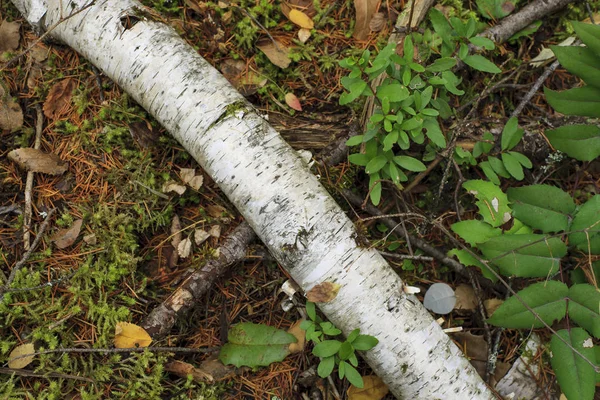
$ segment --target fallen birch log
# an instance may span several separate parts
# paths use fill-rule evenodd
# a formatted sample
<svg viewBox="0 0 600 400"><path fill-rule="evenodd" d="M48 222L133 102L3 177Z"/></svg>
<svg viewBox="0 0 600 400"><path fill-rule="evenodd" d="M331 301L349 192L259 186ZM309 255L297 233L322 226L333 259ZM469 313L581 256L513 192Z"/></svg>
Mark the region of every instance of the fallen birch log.
<svg viewBox="0 0 600 400"><path fill-rule="evenodd" d="M14 4L40 33L55 25L49 35L79 52L125 90L177 139L222 189L270 251L305 292L326 281L341 285L335 300L319 304L326 317L346 334L357 328L379 339L379 345L362 355L397 397L409 399L490 399L495 398L467 360L415 297L404 294L403 283L377 251L357 246L354 226L296 153L232 86L169 27L163 23L139 3L131 0L97 0L91 3L79 0L13 0Z"/></svg>

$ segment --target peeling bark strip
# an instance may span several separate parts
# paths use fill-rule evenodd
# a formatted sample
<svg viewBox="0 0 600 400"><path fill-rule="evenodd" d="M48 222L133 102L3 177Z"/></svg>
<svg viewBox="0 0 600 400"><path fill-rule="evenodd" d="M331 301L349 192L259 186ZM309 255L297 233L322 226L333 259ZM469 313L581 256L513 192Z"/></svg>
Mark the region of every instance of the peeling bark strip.
<svg viewBox="0 0 600 400"><path fill-rule="evenodd" d="M305 291L324 281L336 283L342 287L334 300L320 306L327 318L346 334L356 328L379 339L379 345L363 356L397 397L412 399L493 399L492 394L467 360L415 297L403 294L403 283L376 251L356 246L354 226L293 150L279 135L225 79L176 34L174 30L154 19L142 5L132 0L97 0L89 8L58 25L50 35L70 46L88 59L124 89L155 117L189 152L221 188L276 258ZM30 23L42 31L87 3L82 0L12 0ZM124 18L135 23L121 24Z"/></svg>

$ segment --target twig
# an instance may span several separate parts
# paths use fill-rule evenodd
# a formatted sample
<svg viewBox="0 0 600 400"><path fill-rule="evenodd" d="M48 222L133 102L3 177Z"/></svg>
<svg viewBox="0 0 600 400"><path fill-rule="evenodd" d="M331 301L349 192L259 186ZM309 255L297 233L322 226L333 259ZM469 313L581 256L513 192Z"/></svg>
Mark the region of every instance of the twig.
<svg viewBox="0 0 600 400"><path fill-rule="evenodd" d="M531 100L545 81L557 68L560 64L558 60L556 60L550 65L538 79L511 114L510 117L518 117L524 108Z"/></svg>
<svg viewBox="0 0 600 400"><path fill-rule="evenodd" d="M30 249L30 231L31 227L32 201L32 191L35 172L29 170L27 174L24 197L25 196L24 218L23 227L23 246L26 251ZM40 105L36 104L35 108L37 113L36 128L36 135L34 145L34 149L39 150L41 145L41 137L43 129L43 113Z"/></svg>
<svg viewBox="0 0 600 400"><path fill-rule="evenodd" d="M40 228L39 232L30 248L26 251L21 260L15 264L4 286L5 287L0 288L0 302L3 302L5 292L9 289L16 276L17 272L23 267L32 253L37 247L42 238L44 233L48 226L50 219L56 210L57 209L53 209L48 212L46 217Z"/></svg>
<svg viewBox="0 0 600 400"><path fill-rule="evenodd" d="M32 291L45 288L47 287L51 287L57 285L66 280L70 279L75 273L74 271L66 276L50 281L46 282L46 283L31 287L23 288L11 288L5 289L5 293L10 293L21 292Z"/></svg>
<svg viewBox="0 0 600 400"><path fill-rule="evenodd" d="M94 383L95 382L92 378L87 378L74 375L64 374L52 372L44 374L36 373L32 371L23 369L4 368L0 368L0 373L3 374L31 377L42 378L48 378L69 379L82 381Z"/></svg>
<svg viewBox="0 0 600 400"><path fill-rule="evenodd" d="M404 260L409 259L407 260L426 261L433 261L433 257L420 255L409 255L392 253L381 251L379 251L379 254L386 257Z"/></svg>

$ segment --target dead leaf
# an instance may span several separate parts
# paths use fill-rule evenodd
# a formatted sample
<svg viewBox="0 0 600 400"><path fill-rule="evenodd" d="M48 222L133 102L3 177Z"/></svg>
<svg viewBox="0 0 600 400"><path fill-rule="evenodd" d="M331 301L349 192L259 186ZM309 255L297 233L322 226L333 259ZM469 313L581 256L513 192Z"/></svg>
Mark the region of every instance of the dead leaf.
<svg viewBox="0 0 600 400"><path fill-rule="evenodd" d="M195 190L199 190L203 183L203 175L196 175L195 169L181 168L180 174L182 181L187 184Z"/></svg>
<svg viewBox="0 0 600 400"><path fill-rule="evenodd" d="M217 205L209 205L207 208L207 213L214 218L221 218L227 211L224 207Z"/></svg>
<svg viewBox="0 0 600 400"><path fill-rule="evenodd" d="M488 347L487 343L482 335L474 335L469 332L458 332L452 334L453 339L456 341L478 373L482 378L486 377L487 371L486 373L488 358ZM497 382L504 376L510 367L510 365L502 362L498 362L494 376Z"/></svg>
<svg viewBox="0 0 600 400"><path fill-rule="evenodd" d="M148 333L141 327L131 323L125 322L117 322L115 329L115 333L114 344L116 348L131 348L148 347L152 341L152 339Z"/></svg>
<svg viewBox="0 0 600 400"><path fill-rule="evenodd" d="M219 238L221 233L221 227L218 225L213 225L208 232L210 236L217 238Z"/></svg>
<svg viewBox="0 0 600 400"><path fill-rule="evenodd" d="M131 135L134 140L140 147L140 148L145 149L150 147L158 142L160 136L158 132L155 132L150 124L144 121L139 121L128 124L129 131Z"/></svg>
<svg viewBox="0 0 600 400"><path fill-rule="evenodd" d="M194 233L195 244L198 246L204 242L210 237L209 233L202 229L196 229Z"/></svg>
<svg viewBox="0 0 600 400"><path fill-rule="evenodd" d="M314 29L314 23L312 19L308 15L301 11L295 9L291 9L289 13L288 17L290 21L304 29Z"/></svg>
<svg viewBox="0 0 600 400"><path fill-rule="evenodd" d="M503 304L503 300L495 298L491 298L493 299L488 299L484 301L484 308L485 308L489 318L490 317L491 317L496 310Z"/></svg>
<svg viewBox="0 0 600 400"><path fill-rule="evenodd" d="M290 64L291 60L289 56L289 48L284 45L279 41L275 39L273 42L270 38L265 38L260 40L256 43L256 47L260 49L268 58L273 64L283 69L287 68Z"/></svg>
<svg viewBox="0 0 600 400"><path fill-rule="evenodd" d="M369 28L371 20L377 8L379 0L354 0L354 3L356 15L356 19L355 28L354 32L353 37L358 40L366 40L370 32L370 28Z"/></svg>
<svg viewBox="0 0 600 400"><path fill-rule="evenodd" d="M471 311L476 309L477 305L477 298L473 289L470 285L460 284L455 290L455 294L456 300L455 309L462 310L466 310Z"/></svg>
<svg viewBox="0 0 600 400"><path fill-rule="evenodd" d="M42 77L43 76L41 67L36 63L36 64L32 65L27 76L27 87L32 91L34 90L37 84L37 83Z"/></svg>
<svg viewBox="0 0 600 400"><path fill-rule="evenodd" d="M20 24L17 22L9 22L5 20L0 24L0 55L5 52L14 50L18 48L20 36L19 32L20 30Z"/></svg>
<svg viewBox="0 0 600 400"><path fill-rule="evenodd" d="M306 297L308 301L312 302L316 302L325 303L332 301L337 295L341 287L340 285L335 283L329 282L325 282L316 285L306 293Z"/></svg>
<svg viewBox="0 0 600 400"><path fill-rule="evenodd" d="M264 86L267 82L266 78L260 74L254 71L241 60L226 59L221 63L220 68L221 72L225 77L242 95L247 96L255 93L259 88Z"/></svg>
<svg viewBox="0 0 600 400"><path fill-rule="evenodd" d="M53 85L49 92L43 107L44 114L48 119L54 120L67 113L69 106L71 103L72 93L77 84L73 79L67 78Z"/></svg>
<svg viewBox="0 0 600 400"><path fill-rule="evenodd" d="M207 8L207 6L204 1L200 4L198 0L185 0L185 4L197 13L202 15L203 10Z"/></svg>
<svg viewBox="0 0 600 400"><path fill-rule="evenodd" d="M212 383L231 378L236 375L235 368L223 365L218 359L210 359L202 362L200 367L196 368L191 364L180 361L175 361L165 364L165 370L183 378L187 378L188 375L191 375L193 380L197 382Z"/></svg>
<svg viewBox="0 0 600 400"><path fill-rule="evenodd" d="M62 174L67 170L67 166L66 162L62 161L57 155L43 152L39 150L31 148L21 148L9 152L8 157L11 160L15 162L22 168L28 171L35 172L44 173L52 175L58 175Z"/></svg>
<svg viewBox="0 0 600 400"><path fill-rule="evenodd" d="M376 32L380 32L386 24L387 20L387 19L384 13L378 12L373 15L373 16L370 21L369 26L370 31Z"/></svg>
<svg viewBox="0 0 600 400"><path fill-rule="evenodd" d="M288 106L297 111L302 111L302 108L299 99L292 93L287 93L285 96L285 101Z"/></svg>
<svg viewBox="0 0 600 400"><path fill-rule="evenodd" d="M191 252L192 242L189 238L186 238L179 243L177 247L177 251L179 255L182 258L188 258Z"/></svg>
<svg viewBox="0 0 600 400"><path fill-rule="evenodd" d="M176 213L173 217L171 226L170 233L172 237L171 244L173 250L168 259L168 264L171 269L177 265L179 256L177 251L178 247L182 240L182 236L180 219Z"/></svg>
<svg viewBox="0 0 600 400"><path fill-rule="evenodd" d="M180 195L184 194L186 190L186 187L177 183L173 181L167 181L163 186L162 190L164 193L175 192Z"/></svg>
<svg viewBox="0 0 600 400"><path fill-rule="evenodd" d="M42 63L44 61L48 58L49 49L42 43L37 43L30 51L29 53L31 57L34 61L38 63Z"/></svg>
<svg viewBox="0 0 600 400"><path fill-rule="evenodd" d="M84 236L83 239L84 242L89 245L95 245L97 242L96 234L92 233Z"/></svg>
<svg viewBox="0 0 600 400"><path fill-rule="evenodd" d="M19 128L23 125L23 114L21 108L18 103L13 100L8 89L5 88L4 84L0 81L0 130L7 130L12 131Z"/></svg>
<svg viewBox="0 0 600 400"><path fill-rule="evenodd" d="M358 388L352 385L351 385L347 391L348 400L379 400L385 397L389 391L389 389L378 376L374 375L363 376L364 388Z"/></svg>
<svg viewBox="0 0 600 400"><path fill-rule="evenodd" d="M305 320L298 320L286 331L298 339L296 343L291 343L289 346L289 350L291 354L301 352L304 350L306 335L306 331L300 328L300 324Z"/></svg>
<svg viewBox="0 0 600 400"><path fill-rule="evenodd" d="M52 236L50 240L55 243L56 247L60 249L63 249L72 245L76 240L80 233L83 221L82 219L77 219L79 220L74 221L71 227L64 229L60 229Z"/></svg>
<svg viewBox="0 0 600 400"><path fill-rule="evenodd" d="M34 344L32 343L26 343L18 346L10 353L8 361L8 367L15 369L21 369L25 367L31 363L34 359L34 355L28 356L29 357L17 358L19 357L35 353Z"/></svg>
<svg viewBox="0 0 600 400"><path fill-rule="evenodd" d="M311 32L309 29L301 28L298 32L298 36L299 40L303 43L306 43L310 37L311 36Z"/></svg>

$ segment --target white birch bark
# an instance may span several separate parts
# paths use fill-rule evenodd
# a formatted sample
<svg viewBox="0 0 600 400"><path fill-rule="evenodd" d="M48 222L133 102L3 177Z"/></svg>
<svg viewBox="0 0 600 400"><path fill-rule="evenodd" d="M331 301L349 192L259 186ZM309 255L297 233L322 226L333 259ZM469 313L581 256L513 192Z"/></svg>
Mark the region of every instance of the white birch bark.
<svg viewBox="0 0 600 400"><path fill-rule="evenodd" d="M222 76L179 37L173 29L152 19L140 4L131 0L97 0L91 7L59 24L51 33L52 37L70 46L93 63L147 109L190 153L221 188L277 259L305 291L326 280L342 286L334 301L319 306L327 318L347 334L356 328L379 339L379 344L363 357L399 399L490 399L494 397L467 360L415 297L403 294L403 283L378 252L357 246L354 226L293 150ZM43 31L61 19L60 5L65 16L85 5L83 0L12 0L32 25ZM129 29L125 29L121 21L127 18L141 20Z"/></svg>

